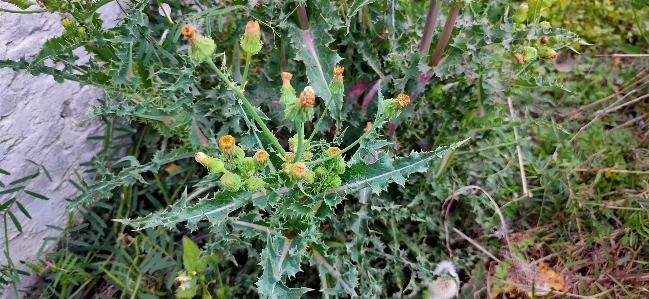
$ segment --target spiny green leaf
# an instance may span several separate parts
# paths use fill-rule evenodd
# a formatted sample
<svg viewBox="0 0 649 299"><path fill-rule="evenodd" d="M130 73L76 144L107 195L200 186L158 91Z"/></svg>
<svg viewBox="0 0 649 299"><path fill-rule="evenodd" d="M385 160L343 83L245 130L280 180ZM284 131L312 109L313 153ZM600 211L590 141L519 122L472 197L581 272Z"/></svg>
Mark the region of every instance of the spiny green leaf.
<svg viewBox="0 0 649 299"><path fill-rule="evenodd" d="M298 299L305 293L312 289L306 288L289 288L280 282L276 282L275 278L273 265L270 258L262 259L262 265L264 269L263 273L256 283L259 293L266 296L270 299Z"/></svg>
<svg viewBox="0 0 649 299"><path fill-rule="evenodd" d="M315 91L315 94L321 98L326 103L333 97L328 87L329 83L333 77L333 68L341 59L339 55L327 46L335 40L327 33L328 27L324 22L319 22L311 27L309 30L301 30L294 25L291 25L290 32L291 43L296 52L296 59L301 61L306 65L307 71L307 76ZM332 116L339 122L341 111L338 109L331 109ZM342 103L332 103L331 107L341 107ZM342 97L336 97L334 101L342 101Z"/></svg>
<svg viewBox="0 0 649 299"><path fill-rule="evenodd" d="M68 204L67 209L70 210L77 208L84 204L90 203L94 199L106 198L111 195L110 191L117 187L131 185L138 181L146 183L140 173L158 171L160 166L180 159L192 157L194 153L187 148L182 148L173 151L165 156L158 152L149 163L133 167L124 168L118 175L111 175L107 170L104 178L99 182L86 188L86 191Z"/></svg>
<svg viewBox="0 0 649 299"><path fill-rule="evenodd" d="M244 205L249 201L253 194L249 192L217 192L213 198L206 198L200 199L198 203L192 206L188 207L173 205L170 210L159 211L137 219L115 219L115 221L129 225L139 230L151 227L156 227L160 226L169 227L173 227L178 223L187 221L189 229L196 229L198 221L206 219L210 221L214 226L218 226L222 222L228 218L228 214Z"/></svg>
<svg viewBox="0 0 649 299"><path fill-rule="evenodd" d="M450 146L443 146L431 152L427 152L423 153L413 152L407 157L399 158L392 160L386 153L382 152L379 155L376 163L368 165L361 161L351 166L341 177L343 184L339 187L328 191L329 194L341 192L350 193L354 192L366 187L370 187L373 193L379 193L386 188L390 179L400 185L404 185L407 177L411 174L417 172L426 172L428 163L434 158L441 158L448 150L454 150L469 139L465 139Z"/></svg>
<svg viewBox="0 0 649 299"><path fill-rule="evenodd" d="M52 38L46 41L41 50L33 59L30 64L33 65L37 65L43 62L47 59L53 56L57 55L61 53L66 53L71 51L82 46L86 42L78 42L71 38L67 38L62 36L58 37Z"/></svg>
<svg viewBox="0 0 649 299"><path fill-rule="evenodd" d="M359 12L364 5L368 5L376 0L354 0L350 6L348 12L346 20L347 32L348 35L349 33L349 28L351 20L351 19L355 14Z"/></svg>

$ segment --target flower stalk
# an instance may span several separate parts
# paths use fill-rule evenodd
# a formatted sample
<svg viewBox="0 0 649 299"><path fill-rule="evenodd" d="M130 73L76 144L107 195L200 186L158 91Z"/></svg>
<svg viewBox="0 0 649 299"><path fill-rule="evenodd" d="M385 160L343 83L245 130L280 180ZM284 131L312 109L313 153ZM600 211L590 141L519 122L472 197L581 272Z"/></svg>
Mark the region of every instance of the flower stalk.
<svg viewBox="0 0 649 299"><path fill-rule="evenodd" d="M441 6L439 2L435 0L431 0L424 29L422 36L422 39L419 45L419 50L422 55L428 56L432 39L432 38L437 21Z"/></svg>
<svg viewBox="0 0 649 299"><path fill-rule="evenodd" d="M247 111L251 113L253 117L264 133L269 139L275 148L281 156L284 156L286 153L275 136L272 133L261 119L245 96L240 89L235 86L232 81L229 80L218 68L211 59L206 61L215 72L233 91L242 102Z"/></svg>
<svg viewBox="0 0 649 299"><path fill-rule="evenodd" d="M458 16L460 9L461 8L459 4L455 4L451 9L450 13L447 17L445 25L438 43L433 53L429 62L429 66L434 67L438 65L447 46L451 36L451 34Z"/></svg>

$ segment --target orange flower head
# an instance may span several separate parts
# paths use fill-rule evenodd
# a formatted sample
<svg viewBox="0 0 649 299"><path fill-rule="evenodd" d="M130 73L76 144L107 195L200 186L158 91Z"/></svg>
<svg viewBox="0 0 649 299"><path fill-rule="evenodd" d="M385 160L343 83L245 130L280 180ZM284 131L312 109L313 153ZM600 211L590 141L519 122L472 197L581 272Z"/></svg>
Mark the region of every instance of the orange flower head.
<svg viewBox="0 0 649 299"><path fill-rule="evenodd" d="M336 147L332 147L330 148L329 148L327 152L328 156L332 156L340 152L341 151L340 148Z"/></svg>
<svg viewBox="0 0 649 299"><path fill-rule="evenodd" d="M305 164L301 162L297 162L291 166L291 173L294 177L299 178L300 178L304 177L307 171L307 168Z"/></svg>
<svg viewBox="0 0 649 299"><path fill-rule="evenodd" d="M253 158L254 158L254 161L259 164L266 163L268 159L269 155L268 155L267 151L263 150L259 150L261 151L256 152Z"/></svg>
<svg viewBox="0 0 649 299"><path fill-rule="evenodd" d="M342 75L342 74L344 71L344 67L340 65L336 65L333 70L334 74L334 75L338 76Z"/></svg>
<svg viewBox="0 0 649 299"><path fill-rule="evenodd" d="M227 152L231 151L234 147L235 143L235 139L233 136L229 135L224 135L219 138L218 144L221 149Z"/></svg>
<svg viewBox="0 0 649 299"><path fill-rule="evenodd" d="M404 94L399 94L396 99L399 106L399 107L403 108L407 106L410 102L410 98L408 95Z"/></svg>
<svg viewBox="0 0 649 299"><path fill-rule="evenodd" d="M314 90L312 86L308 86L304 88L304 89L301 93L299 99L301 105L305 107L313 107L315 103L315 95Z"/></svg>
<svg viewBox="0 0 649 299"><path fill-rule="evenodd" d="M519 63L522 64L525 62L524 57L521 53L515 53L514 56Z"/></svg>
<svg viewBox="0 0 649 299"><path fill-rule="evenodd" d="M181 32L183 35L184 36L189 39L192 40L196 39L198 33L196 29L193 25L189 24L187 24L182 27Z"/></svg>
<svg viewBox="0 0 649 299"><path fill-rule="evenodd" d="M291 73L287 72L281 72L281 76L283 81L283 84L290 84L290 80L292 79L293 75Z"/></svg>

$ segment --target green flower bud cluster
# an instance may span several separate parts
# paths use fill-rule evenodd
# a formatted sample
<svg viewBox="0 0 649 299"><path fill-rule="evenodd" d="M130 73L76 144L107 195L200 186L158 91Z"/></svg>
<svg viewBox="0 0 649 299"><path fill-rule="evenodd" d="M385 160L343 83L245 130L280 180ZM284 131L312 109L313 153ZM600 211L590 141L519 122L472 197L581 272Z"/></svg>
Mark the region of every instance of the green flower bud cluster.
<svg viewBox="0 0 649 299"><path fill-rule="evenodd" d="M79 42L87 39L88 36L85 27L80 26L77 22L70 18L65 17L61 22L64 27L62 33L63 37Z"/></svg>
<svg viewBox="0 0 649 299"><path fill-rule="evenodd" d="M519 63L523 64L523 63L535 60L539 57L543 59L555 59L557 56L557 52L547 45L551 38L545 37L547 36L542 36L538 41L539 44L538 47L528 46L523 48L521 53L515 53L514 56L518 61Z"/></svg>
<svg viewBox="0 0 649 299"><path fill-rule="evenodd" d="M401 112L401 109L407 106L410 102L410 97L405 94L399 94L396 98L390 99L383 101L382 106L382 110L384 115L388 118L394 118L398 117Z"/></svg>
<svg viewBox="0 0 649 299"><path fill-rule="evenodd" d="M207 168L212 173L217 174L222 173L220 180L220 184L223 189L227 191L238 191L243 187L249 191L260 191L265 185L265 181L258 176L267 168L269 155L265 150L257 151L252 157L246 157L245 152L241 147L236 145L234 137L230 135L224 135L219 138L218 144L221 151L219 158L211 157L201 152L195 154L196 161Z"/></svg>

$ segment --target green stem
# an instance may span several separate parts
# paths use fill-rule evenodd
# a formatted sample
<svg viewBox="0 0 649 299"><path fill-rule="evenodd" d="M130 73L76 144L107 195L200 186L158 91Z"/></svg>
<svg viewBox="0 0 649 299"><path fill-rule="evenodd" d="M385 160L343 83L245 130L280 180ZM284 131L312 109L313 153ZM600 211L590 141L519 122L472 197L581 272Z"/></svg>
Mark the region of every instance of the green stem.
<svg viewBox="0 0 649 299"><path fill-rule="evenodd" d="M304 146L303 142L304 138L304 123L300 122L296 122L296 125L298 133L298 145L295 158L295 162L300 161L300 159L304 150L303 146Z"/></svg>
<svg viewBox="0 0 649 299"><path fill-rule="evenodd" d="M4 227L4 234L5 248L7 257L11 256L10 255L9 246L8 234L7 223L7 215L6 211L3 215ZM11 282L14 292L16 298L19 298L19 295L16 286L15 282L12 280Z"/></svg>
<svg viewBox="0 0 649 299"><path fill-rule="evenodd" d="M434 67L439 63L446 48L448 44L456 21L461 7L459 4L455 4L451 9L450 13L447 17L446 22L439 40L436 46L431 58L429 62L429 66Z"/></svg>
<svg viewBox="0 0 649 299"><path fill-rule="evenodd" d="M161 192L163 195L167 204L169 205L172 203L170 198L166 191L162 182L160 178L157 173L158 172L152 172L153 175Z"/></svg>
<svg viewBox="0 0 649 299"><path fill-rule="evenodd" d="M363 135L354 142L336 154L320 159L316 160L316 161L307 162L304 164L308 166L312 165L315 165L328 161L337 157L350 150L371 133L378 125L378 124L383 122L384 118L385 117L380 117L380 118L376 120L370 129L366 131Z"/></svg>
<svg viewBox="0 0 649 299"><path fill-rule="evenodd" d="M329 109L331 103L333 99L334 95L332 95L332 96L327 103L326 102L325 108L321 114L320 117L313 128L312 132L308 139L307 143L311 142L312 140L315 136L318 131L320 125L323 119L325 114Z"/></svg>
<svg viewBox="0 0 649 299"><path fill-rule="evenodd" d="M251 57L252 55L249 53L247 53L245 67L243 75L241 82L241 89L243 90L245 87L249 69Z"/></svg>
<svg viewBox="0 0 649 299"><path fill-rule="evenodd" d="M648 40L646 35L643 29L639 19L637 15L636 10L632 7L631 6L632 13L633 11L634 18L638 27L639 31L640 31L641 35L647 44L649 44L649 40Z"/></svg>
<svg viewBox="0 0 649 299"><path fill-rule="evenodd" d="M207 59L207 62L214 70L217 74L233 91L239 98L243 103L245 108L250 112L257 123L262 129L262 130L269 139L275 148L281 156L285 156L286 152L279 143L279 142L261 119L247 99L243 94L240 89L236 88L232 82L217 68L213 61Z"/></svg>
<svg viewBox="0 0 649 299"><path fill-rule="evenodd" d="M0 12L14 13L23 14L42 13L47 11L45 10L13 10L0 8Z"/></svg>
<svg viewBox="0 0 649 299"><path fill-rule="evenodd" d="M161 9L163 11L164 15L170 26L174 26L175 25L173 21L171 19L167 13L167 12L162 6L162 4L160 0L156 0L156 1L158 5Z"/></svg>

